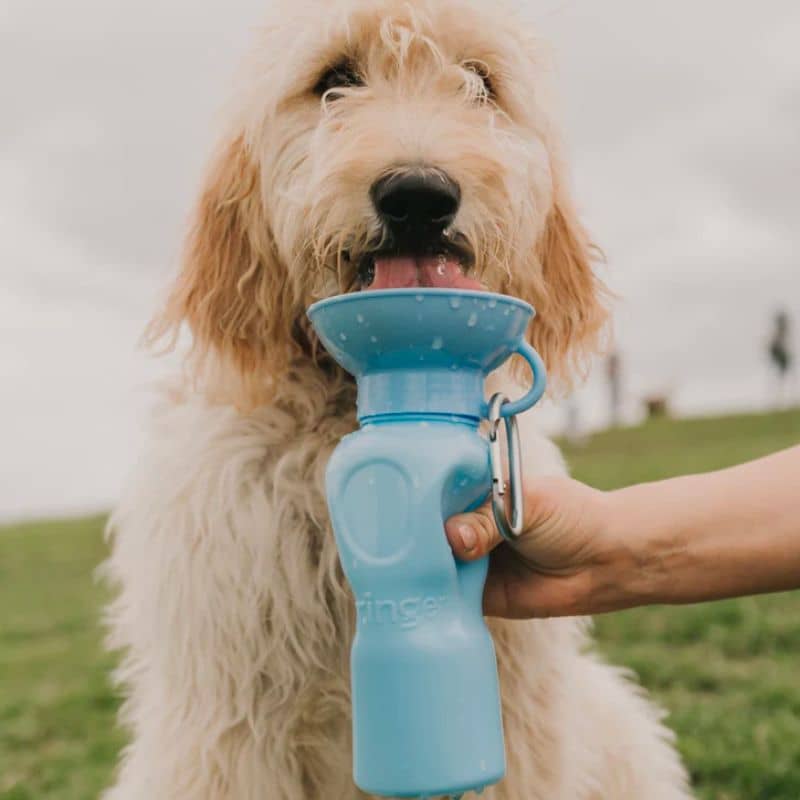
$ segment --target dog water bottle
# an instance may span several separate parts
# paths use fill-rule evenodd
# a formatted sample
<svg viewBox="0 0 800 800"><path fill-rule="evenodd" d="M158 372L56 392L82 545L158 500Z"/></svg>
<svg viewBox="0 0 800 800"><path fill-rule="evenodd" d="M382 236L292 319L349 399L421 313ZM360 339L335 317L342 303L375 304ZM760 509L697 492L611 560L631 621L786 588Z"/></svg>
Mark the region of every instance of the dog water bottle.
<svg viewBox="0 0 800 800"><path fill-rule="evenodd" d="M519 480L519 445L514 416L537 403L545 388L545 372L537 353L523 340L534 309L518 299L476 291L437 289L392 289L336 297L313 305L308 314L327 351L358 380L358 413L361 429L344 439L331 458L327 473L328 501L340 558L356 599L357 627L351 655L355 782L367 793L390 797L457 796L498 782L506 771L496 659L492 640L482 616L482 595L489 559L464 564L455 559L444 534L444 523L451 515L475 508L494 490L497 521L503 533L512 538L522 522L518 496L511 522L506 519L503 472L497 438L502 417L507 424L512 485ZM485 378L517 352L531 364L535 383L525 398L513 403L499 396L485 403ZM491 419L489 438L479 433L481 419Z"/></svg>

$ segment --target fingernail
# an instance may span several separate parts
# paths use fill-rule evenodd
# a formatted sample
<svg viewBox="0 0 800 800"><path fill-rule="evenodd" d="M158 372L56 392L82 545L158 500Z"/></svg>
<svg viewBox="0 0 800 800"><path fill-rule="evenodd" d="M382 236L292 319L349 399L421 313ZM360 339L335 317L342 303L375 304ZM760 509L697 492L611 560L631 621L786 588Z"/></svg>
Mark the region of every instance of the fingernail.
<svg viewBox="0 0 800 800"><path fill-rule="evenodd" d="M476 532L471 526L464 524L459 526L458 531L463 547L466 552L471 552L476 548L478 540Z"/></svg>

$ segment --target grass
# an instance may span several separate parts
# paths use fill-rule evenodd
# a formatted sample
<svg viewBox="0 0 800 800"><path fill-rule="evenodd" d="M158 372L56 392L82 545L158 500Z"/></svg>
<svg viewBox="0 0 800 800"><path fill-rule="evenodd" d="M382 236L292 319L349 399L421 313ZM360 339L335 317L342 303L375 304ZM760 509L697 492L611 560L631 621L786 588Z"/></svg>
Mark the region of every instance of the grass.
<svg viewBox="0 0 800 800"><path fill-rule="evenodd" d="M96 797L108 781L112 766L123 739L113 722L118 701L107 679L114 660L102 650L98 619L105 592L93 581L92 570L104 558L103 519L93 519L20 525L0 532L0 797L4 800L82 800Z"/></svg>
<svg viewBox="0 0 800 800"><path fill-rule="evenodd" d="M92 579L93 568L104 558L103 518L27 524L0 529L0 800L90 800L109 782L116 754L125 740L113 723L118 701L107 679L114 660L102 651L99 615L106 594ZM709 800L792 800L800 799L800 592L684 608L643 609L599 618L597 628L601 647L612 661L630 666L670 713L669 723L679 734L679 746L689 766L700 797ZM776 414L673 422L660 420L635 429L599 434L584 448L566 450L577 477L605 488L687 472L714 469L800 442L800 411Z"/></svg>

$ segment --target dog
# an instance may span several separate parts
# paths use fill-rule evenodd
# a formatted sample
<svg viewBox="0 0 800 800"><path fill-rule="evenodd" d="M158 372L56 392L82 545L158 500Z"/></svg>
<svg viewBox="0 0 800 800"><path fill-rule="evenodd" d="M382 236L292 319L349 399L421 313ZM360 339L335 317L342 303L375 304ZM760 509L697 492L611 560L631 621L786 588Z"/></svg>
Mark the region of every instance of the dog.
<svg viewBox="0 0 800 800"><path fill-rule="evenodd" d="M494 0L278 0L247 64L226 130L204 183L176 283L148 332L149 341L170 340L186 324L193 339L185 371L166 389L153 421L152 439L109 524L112 552L104 571L117 590L108 612L109 646L124 653L116 676L126 697L120 719L132 736L106 800L349 800L366 797L352 784L349 651L354 629L354 604L339 564L324 497L325 463L342 437L356 429L354 386L317 342L304 313L312 301L344 292L396 286L480 286L526 299L539 311L530 335L557 384L566 385L601 339L607 314L604 288L593 270L595 250L576 214L548 91L546 52L523 14ZM489 621L498 654L509 774L485 795L494 800L684 800L690 797L686 774L658 711L623 673L591 654L587 619L571 618L523 622ZM527 475L564 474L563 459L527 414L522 420ZM519 392L512 369L494 378L494 389Z"/></svg>

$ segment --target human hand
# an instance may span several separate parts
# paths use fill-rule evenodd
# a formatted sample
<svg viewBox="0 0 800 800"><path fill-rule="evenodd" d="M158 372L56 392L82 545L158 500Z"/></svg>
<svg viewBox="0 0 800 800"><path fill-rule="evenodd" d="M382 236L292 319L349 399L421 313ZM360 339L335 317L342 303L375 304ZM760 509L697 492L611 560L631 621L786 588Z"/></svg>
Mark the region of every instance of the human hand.
<svg viewBox="0 0 800 800"><path fill-rule="evenodd" d="M525 507L524 534L513 544L505 543L497 532L490 503L474 512L453 517L446 524L447 535L456 557L470 561L492 554L484 596L484 610L488 615L515 618L560 616L597 613L653 603L692 603L750 594L800 589L800 494L797 490L797 477L800 472L800 446L767 457L729 469L602 492L568 478L530 478L524 481Z"/></svg>
<svg viewBox="0 0 800 800"><path fill-rule="evenodd" d="M490 502L473 512L452 517L446 524L446 532L455 555L462 560L473 561L491 553L491 563L484 595L484 610L487 615L514 618L565 616L609 611L634 604L626 578L636 565L628 543L618 541L613 533L611 496L572 479L551 477L525 480L525 502L524 534L513 544L505 542L497 531Z"/></svg>

